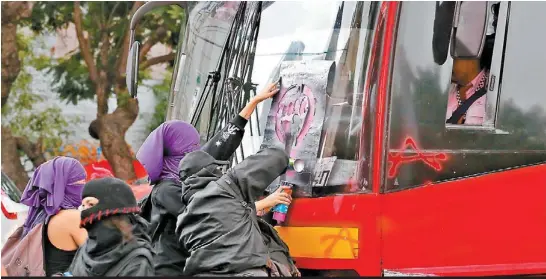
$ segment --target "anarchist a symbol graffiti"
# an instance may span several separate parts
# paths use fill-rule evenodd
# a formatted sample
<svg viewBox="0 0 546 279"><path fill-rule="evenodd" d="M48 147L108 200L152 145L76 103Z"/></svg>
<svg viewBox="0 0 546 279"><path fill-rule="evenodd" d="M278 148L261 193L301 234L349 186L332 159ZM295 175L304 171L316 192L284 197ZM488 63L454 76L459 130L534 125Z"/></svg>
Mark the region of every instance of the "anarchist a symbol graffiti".
<svg viewBox="0 0 546 279"><path fill-rule="evenodd" d="M338 233L339 234L333 235L326 235L321 237L320 241L323 242L330 241L330 244L325 248L324 252L324 256L330 256L334 248L336 248L339 242L343 242L348 244L350 248L354 258L358 258L358 253L356 249L358 246L358 239L353 238L348 228L341 228Z"/></svg>
<svg viewBox="0 0 546 279"><path fill-rule="evenodd" d="M280 142L285 143L287 134L291 133L291 125L294 123L295 117L299 117L300 123L296 130L295 141L294 146L297 147L302 141L308 132L313 122L313 118L315 113L315 99L310 88L304 84L290 85L287 89L282 88L276 111L275 130L277 137Z"/></svg>
<svg viewBox="0 0 546 279"><path fill-rule="evenodd" d="M416 153L412 155L407 155L400 152L390 152L388 156L388 162L390 165L388 172L388 178L394 178L397 173L399 168L402 164L417 161L421 161L432 168L437 171L442 171L442 161L446 161L448 158L446 153L425 153L420 150L417 146L415 141L411 137L407 137L401 150L406 150L407 147L412 150Z"/></svg>

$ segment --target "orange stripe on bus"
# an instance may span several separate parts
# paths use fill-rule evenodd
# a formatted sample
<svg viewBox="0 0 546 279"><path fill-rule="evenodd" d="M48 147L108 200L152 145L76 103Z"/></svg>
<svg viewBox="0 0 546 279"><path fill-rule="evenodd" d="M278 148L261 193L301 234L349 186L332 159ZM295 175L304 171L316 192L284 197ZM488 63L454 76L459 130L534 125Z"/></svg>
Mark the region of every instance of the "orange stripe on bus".
<svg viewBox="0 0 546 279"><path fill-rule="evenodd" d="M281 237L289 247L291 256L297 258L312 258L335 259L358 259L358 228L322 227L285 227L277 226L275 228Z"/></svg>

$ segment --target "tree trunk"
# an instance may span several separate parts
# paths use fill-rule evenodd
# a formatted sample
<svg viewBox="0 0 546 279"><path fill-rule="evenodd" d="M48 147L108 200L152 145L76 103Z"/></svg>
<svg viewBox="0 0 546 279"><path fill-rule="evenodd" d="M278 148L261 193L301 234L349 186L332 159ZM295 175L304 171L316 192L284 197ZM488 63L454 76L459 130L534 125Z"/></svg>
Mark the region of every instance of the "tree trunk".
<svg viewBox="0 0 546 279"><path fill-rule="evenodd" d="M20 160L20 156L17 147L17 142L16 138L12 134L10 128L2 126L1 129L1 152L2 170L16 185L23 192L29 179L28 175L25 170Z"/></svg>
<svg viewBox="0 0 546 279"><path fill-rule="evenodd" d="M31 161L34 167L36 168L47 161L44 155L42 148L42 140L41 138L35 143L30 142L26 137L21 136L16 138L17 145L18 149L22 150L27 156Z"/></svg>
<svg viewBox="0 0 546 279"><path fill-rule="evenodd" d="M129 147L125 140L125 135L127 131L135 121L138 115L138 101L130 97L127 91L116 85L115 90L117 97L117 107L112 113L108 113L108 89L111 87L107 80L105 71L100 71L98 82L96 83L97 107L97 119L92 122L89 128L90 134L94 139L98 135L103 153L110 165L116 177L126 181L137 179L133 165L134 158Z"/></svg>
<svg viewBox="0 0 546 279"><path fill-rule="evenodd" d="M26 1L18 2L11 2L5 1L1 3L1 64L2 68L1 75L1 106L3 107L7 101L13 82L15 81L21 69L21 63L19 59L16 38L18 21L31 15L32 4ZM29 178L21 162L17 145L17 139L13 136L9 127L1 126L1 156L2 170L16 185L22 192L25 188Z"/></svg>
<svg viewBox="0 0 546 279"><path fill-rule="evenodd" d="M138 101L129 97L125 104L121 104L118 100L118 106L114 112L112 113L100 116L98 120L99 124L99 130L98 132L103 153L111 166L115 176L123 180L133 180L137 178L134 170L133 163L134 158L131 153L130 149L125 140L125 133L134 122L138 114Z"/></svg>
<svg viewBox="0 0 546 279"><path fill-rule="evenodd" d="M8 98L11 87L13 83L16 79L19 73L21 68L21 64L18 55L16 43L16 36L15 36L17 27L16 24L10 23L6 24L2 23L1 32L1 59L2 63L1 96L1 104L3 107Z"/></svg>
<svg viewBox="0 0 546 279"><path fill-rule="evenodd" d="M17 25L21 18L29 17L31 12L31 4L26 1L19 2L3 1L1 5L1 63L2 67L1 76L1 104L3 107L8 98L12 84L16 79L21 69L21 63L19 59L16 41Z"/></svg>

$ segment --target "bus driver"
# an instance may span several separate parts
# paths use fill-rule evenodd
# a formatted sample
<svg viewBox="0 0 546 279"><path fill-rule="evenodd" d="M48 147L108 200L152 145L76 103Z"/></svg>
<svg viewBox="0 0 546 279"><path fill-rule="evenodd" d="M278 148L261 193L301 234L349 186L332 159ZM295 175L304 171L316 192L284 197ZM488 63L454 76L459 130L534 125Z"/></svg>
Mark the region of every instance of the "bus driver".
<svg viewBox="0 0 546 279"><path fill-rule="evenodd" d="M446 115L446 123L451 124L482 125L484 121L485 114L487 86L492 57L495 38L495 33L486 36L486 41L480 58L468 59L455 58L453 61L452 82L448 96L448 101ZM454 116L454 112L467 100L475 94L478 94L477 98L466 110L462 109L462 114L458 113ZM491 9L493 14L493 28L496 28L499 4L493 4Z"/></svg>

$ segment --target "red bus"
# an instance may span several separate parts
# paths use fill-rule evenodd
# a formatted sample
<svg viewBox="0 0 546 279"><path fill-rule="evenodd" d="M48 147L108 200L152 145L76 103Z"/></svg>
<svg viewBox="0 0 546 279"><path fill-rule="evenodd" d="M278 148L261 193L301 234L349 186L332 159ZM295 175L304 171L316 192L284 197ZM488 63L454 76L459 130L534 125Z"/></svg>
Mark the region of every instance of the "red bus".
<svg viewBox="0 0 546 279"><path fill-rule="evenodd" d="M304 274L380 276L411 275L451 276L490 275L546 275L546 90L543 82L546 77L546 37L544 33L546 3L542 2L333 2L303 2L189 2L173 78L168 118L190 121L197 127L205 141L221 127L234 111L241 108L254 85L259 88L279 78L281 61L308 61L323 60L336 62L324 106L315 108L325 117L321 126L304 137L317 137L316 155L299 159L323 162L323 176L315 171L299 188L285 223L277 228ZM252 117L242 145L234 158L234 163L255 152L263 142L271 103L263 103ZM458 111L474 93L476 97L459 118Z"/></svg>

